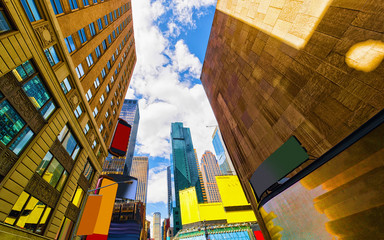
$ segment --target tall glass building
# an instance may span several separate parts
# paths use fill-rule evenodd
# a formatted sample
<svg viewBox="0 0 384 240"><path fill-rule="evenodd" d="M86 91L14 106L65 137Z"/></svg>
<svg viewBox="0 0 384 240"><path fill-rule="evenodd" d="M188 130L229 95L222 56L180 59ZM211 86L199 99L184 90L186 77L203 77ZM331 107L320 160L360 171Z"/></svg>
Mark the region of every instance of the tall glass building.
<svg viewBox="0 0 384 240"><path fill-rule="evenodd" d="M195 152L193 146L190 130L189 128L184 128L183 123L178 122L172 123L171 128L172 154L172 158L174 170L174 180L176 205L173 209L173 219L174 229L175 235L182 227L180 209L179 194L179 190L191 187L195 187L197 192L197 197L199 202L204 202L202 187L199 177L198 166L196 162Z"/></svg>
<svg viewBox="0 0 384 240"><path fill-rule="evenodd" d="M221 173L224 175L236 175L236 173L232 164L228 153L221 135L220 131L218 127L216 127L212 137L212 141L215 151L217 157L217 161L219 165Z"/></svg>
<svg viewBox="0 0 384 240"><path fill-rule="evenodd" d="M134 158L133 156L132 167L129 175L138 179L138 184L136 194L136 200L138 200L142 202L146 205L147 196L148 178L148 157L144 156L135 156Z"/></svg>
<svg viewBox="0 0 384 240"><path fill-rule="evenodd" d="M103 166L103 173L108 174L121 174L128 175L131 169L133 156L135 147L138 128L139 121L140 117L139 113L138 100L125 99L123 105L122 109L120 113L120 118L126 121L132 126L131 133L127 150L127 153L125 157L115 157L109 154Z"/></svg>

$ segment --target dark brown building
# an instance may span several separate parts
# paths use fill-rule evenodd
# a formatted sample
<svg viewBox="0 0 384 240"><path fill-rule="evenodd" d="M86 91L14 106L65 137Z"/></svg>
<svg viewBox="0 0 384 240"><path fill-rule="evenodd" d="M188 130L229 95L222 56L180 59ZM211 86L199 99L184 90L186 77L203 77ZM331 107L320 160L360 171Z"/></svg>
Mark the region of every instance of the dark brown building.
<svg viewBox="0 0 384 240"><path fill-rule="evenodd" d="M340 239L374 239L383 235L384 213L383 183L384 135L384 65L382 61L384 54L383 1L334 0L316 5L315 1L219 1L217 6L203 68L201 79L215 114L227 148L248 198L252 205L266 239L279 239L283 236L287 239L332 239L336 236ZM309 155L309 159L284 177L285 183L279 182L269 188L256 200L255 186L266 179L250 184L251 180L277 150L293 136L297 138Z"/></svg>

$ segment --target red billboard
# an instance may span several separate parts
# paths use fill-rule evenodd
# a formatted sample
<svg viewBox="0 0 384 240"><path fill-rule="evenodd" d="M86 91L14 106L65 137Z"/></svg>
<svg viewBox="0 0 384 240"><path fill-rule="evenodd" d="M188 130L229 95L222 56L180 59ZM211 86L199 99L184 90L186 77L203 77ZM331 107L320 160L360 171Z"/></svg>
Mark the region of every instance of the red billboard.
<svg viewBox="0 0 384 240"><path fill-rule="evenodd" d="M119 118L117 124L113 138L109 149L109 153L113 155L118 157L122 157L126 155L127 148L131 131L131 125L122 119Z"/></svg>

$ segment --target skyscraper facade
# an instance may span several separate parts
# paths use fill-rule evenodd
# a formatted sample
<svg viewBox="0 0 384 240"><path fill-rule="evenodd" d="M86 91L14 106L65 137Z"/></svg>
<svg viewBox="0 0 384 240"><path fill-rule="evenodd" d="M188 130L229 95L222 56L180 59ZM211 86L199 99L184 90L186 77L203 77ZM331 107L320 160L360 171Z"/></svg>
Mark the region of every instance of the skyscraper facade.
<svg viewBox="0 0 384 240"><path fill-rule="evenodd" d="M167 198L168 214L168 218L170 218L172 213L172 181L172 177L171 166L168 166L167 169Z"/></svg>
<svg viewBox="0 0 384 240"><path fill-rule="evenodd" d="M172 157L174 174L174 182L176 205L173 209L173 219L174 233L176 234L182 227L180 211L179 190L194 186L197 191L197 197L199 202L204 202L201 184L199 178L198 165L196 162L196 157L189 128L184 128L182 123L178 122L171 124Z"/></svg>
<svg viewBox="0 0 384 240"><path fill-rule="evenodd" d="M381 24L376 24L383 15L384 1L287 1L283 2L263 0L259 1L234 1L218 0L201 76L201 80L207 94L232 161L248 199L252 206L265 239L273 239L278 235L283 239L374 239L382 235L384 201L381 185L383 174L382 164L378 164L378 159L383 159L384 109L384 96L384 64L382 60L384 32ZM361 232L358 226L370 226L368 231ZM275 229L283 229L279 234Z"/></svg>
<svg viewBox="0 0 384 240"><path fill-rule="evenodd" d="M217 159L218 165L219 163L220 170L223 175L236 175L236 173L232 163L226 147L222 138L220 131L218 127L216 127L213 134L212 139L212 144L213 144Z"/></svg>
<svg viewBox="0 0 384 240"><path fill-rule="evenodd" d="M134 158L133 156L132 167L129 175L138 179L138 182L136 196L136 200L138 200L142 202L146 205L147 196L148 178L148 157L144 156L135 156Z"/></svg>
<svg viewBox="0 0 384 240"><path fill-rule="evenodd" d="M221 172L215 156L212 152L206 150L201 159L201 171L208 202L221 202L220 193L219 193L216 181L215 176L220 176Z"/></svg>
<svg viewBox="0 0 384 240"><path fill-rule="evenodd" d="M125 99L119 117L120 118L128 122L132 126L131 130L126 156L122 157L117 157L109 154L105 161L103 165L103 174L125 174L125 175L129 174L132 165L132 161L135 147L138 128L140 116L139 111L138 101L136 100Z"/></svg>
<svg viewBox="0 0 384 240"><path fill-rule="evenodd" d="M30 232L49 238L66 238L70 236L86 191L94 187L102 169L102 164L107 154L107 150L136 61L131 5L130 0L88 1L71 1L12 0L0 2L0 163L0 217L2 238L31 238Z"/></svg>
<svg viewBox="0 0 384 240"><path fill-rule="evenodd" d="M161 232L162 234L161 227L161 216L160 212L155 212L153 215L153 239L156 240L162 240L162 237Z"/></svg>

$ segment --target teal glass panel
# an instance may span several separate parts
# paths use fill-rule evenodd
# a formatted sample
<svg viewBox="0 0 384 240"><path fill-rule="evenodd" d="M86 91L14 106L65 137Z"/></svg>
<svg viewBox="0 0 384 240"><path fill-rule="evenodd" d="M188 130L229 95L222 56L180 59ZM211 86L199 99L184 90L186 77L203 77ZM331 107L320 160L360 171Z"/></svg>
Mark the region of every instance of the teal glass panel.
<svg viewBox="0 0 384 240"><path fill-rule="evenodd" d="M49 100L50 96L38 76L36 76L22 86L23 89L30 99L34 105L38 110Z"/></svg>
<svg viewBox="0 0 384 240"><path fill-rule="evenodd" d="M52 100L51 99L41 111L41 115L42 114L44 119L47 120L56 108L56 107Z"/></svg>
<svg viewBox="0 0 384 240"><path fill-rule="evenodd" d="M25 123L19 115L9 103L6 100L0 103L0 141L5 145L7 145L21 130L25 125Z"/></svg>

